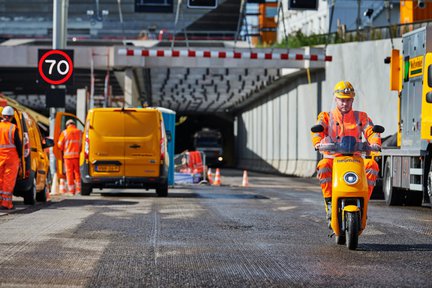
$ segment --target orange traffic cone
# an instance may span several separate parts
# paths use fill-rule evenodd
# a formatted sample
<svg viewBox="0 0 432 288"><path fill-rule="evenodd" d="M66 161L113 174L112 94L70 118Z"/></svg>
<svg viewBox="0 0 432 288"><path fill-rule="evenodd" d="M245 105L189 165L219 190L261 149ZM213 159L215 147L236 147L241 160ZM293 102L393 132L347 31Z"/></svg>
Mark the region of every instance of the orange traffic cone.
<svg viewBox="0 0 432 288"><path fill-rule="evenodd" d="M220 186L221 184L221 179L220 172L219 168L216 168L215 181L214 179L213 185L216 186Z"/></svg>
<svg viewBox="0 0 432 288"><path fill-rule="evenodd" d="M59 193L59 189L57 173L55 173L53 178L51 187L50 192L51 195L55 195Z"/></svg>
<svg viewBox="0 0 432 288"><path fill-rule="evenodd" d="M208 182L211 184L213 184L213 177L211 172L211 168L208 168L207 174Z"/></svg>
<svg viewBox="0 0 432 288"><path fill-rule="evenodd" d="M248 179L247 171L245 170L244 169L243 176L242 185L243 187L247 187L249 186Z"/></svg>
<svg viewBox="0 0 432 288"><path fill-rule="evenodd" d="M62 194L66 194L66 186L65 179L61 178L60 180L59 189L59 193Z"/></svg>

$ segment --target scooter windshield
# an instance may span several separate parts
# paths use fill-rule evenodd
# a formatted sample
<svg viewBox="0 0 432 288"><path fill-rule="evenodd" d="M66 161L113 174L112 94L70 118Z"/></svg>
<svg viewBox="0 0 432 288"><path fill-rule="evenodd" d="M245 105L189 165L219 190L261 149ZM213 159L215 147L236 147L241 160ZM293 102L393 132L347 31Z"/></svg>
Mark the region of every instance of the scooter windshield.
<svg viewBox="0 0 432 288"><path fill-rule="evenodd" d="M334 151L343 154L353 154L356 152L360 152L358 148L359 148L357 144L361 144L357 142L355 137L351 136L343 136L339 144L338 142L336 146L337 147L337 151Z"/></svg>

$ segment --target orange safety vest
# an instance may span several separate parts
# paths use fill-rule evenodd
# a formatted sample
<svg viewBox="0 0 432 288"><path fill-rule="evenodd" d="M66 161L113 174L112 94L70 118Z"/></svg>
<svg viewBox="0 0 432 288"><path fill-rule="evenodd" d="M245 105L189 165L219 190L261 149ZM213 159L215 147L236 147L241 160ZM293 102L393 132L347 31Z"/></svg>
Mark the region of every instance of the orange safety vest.
<svg viewBox="0 0 432 288"><path fill-rule="evenodd" d="M16 147L14 143L14 138L16 127L17 126L9 122L0 122L0 149L11 149L16 150Z"/></svg>
<svg viewBox="0 0 432 288"><path fill-rule="evenodd" d="M322 112L318 115L317 124L321 124L324 128L324 132L315 133L311 132L312 140L314 146L328 135L333 143L340 142L342 136L354 136L358 142L362 142L362 134L365 136L366 140L369 144L376 144L381 145L381 139L378 133L373 132L372 129L374 125L372 121L365 112L355 111L352 110L346 114L342 115L336 107L332 112Z"/></svg>
<svg viewBox="0 0 432 288"><path fill-rule="evenodd" d="M81 149L82 133L83 132L78 129L77 129L75 125L69 125L61 134L59 138L58 144L58 148L63 151L63 157L64 159L68 159L79 158L80 153Z"/></svg>

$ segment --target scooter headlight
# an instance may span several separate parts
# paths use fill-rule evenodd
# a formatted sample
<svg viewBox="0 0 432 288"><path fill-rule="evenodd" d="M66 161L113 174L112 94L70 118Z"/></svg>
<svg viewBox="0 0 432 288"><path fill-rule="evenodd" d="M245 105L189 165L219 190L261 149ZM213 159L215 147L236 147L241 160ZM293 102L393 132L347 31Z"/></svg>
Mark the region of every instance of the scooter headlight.
<svg viewBox="0 0 432 288"><path fill-rule="evenodd" d="M357 183L358 181L358 175L356 173L352 172L347 172L343 177L345 182L349 185L353 185Z"/></svg>

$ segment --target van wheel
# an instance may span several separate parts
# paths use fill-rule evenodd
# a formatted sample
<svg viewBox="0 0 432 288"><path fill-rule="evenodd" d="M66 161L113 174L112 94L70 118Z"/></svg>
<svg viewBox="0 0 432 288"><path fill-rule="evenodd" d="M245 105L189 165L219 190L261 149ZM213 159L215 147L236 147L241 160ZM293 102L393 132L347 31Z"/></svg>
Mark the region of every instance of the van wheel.
<svg viewBox="0 0 432 288"><path fill-rule="evenodd" d="M32 184L29 190L25 191L23 198L24 198L24 204L29 205L34 205L36 201L36 193L37 195L36 186L36 178L34 175L32 182Z"/></svg>
<svg viewBox="0 0 432 288"><path fill-rule="evenodd" d="M166 183L164 184L162 184L164 185L156 189L157 196L160 197L167 197L168 193L168 184Z"/></svg>
<svg viewBox="0 0 432 288"><path fill-rule="evenodd" d="M48 188L47 190L47 186L45 186L44 189L36 194L36 201L41 202L47 202L47 193L49 193Z"/></svg>
<svg viewBox="0 0 432 288"><path fill-rule="evenodd" d="M92 192L92 186L89 184L88 184L81 182L81 195L87 196L91 194Z"/></svg>
<svg viewBox="0 0 432 288"><path fill-rule="evenodd" d="M43 190L36 194L36 201L41 202L47 202L48 196L46 196L50 193L51 181L50 182L51 176L50 172L48 169L48 174L45 181L45 185Z"/></svg>

